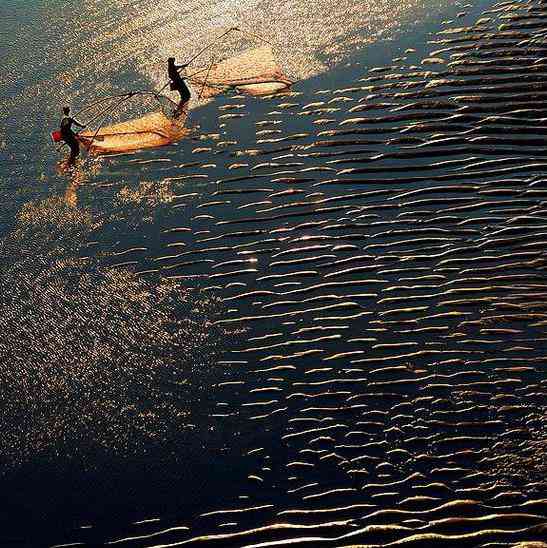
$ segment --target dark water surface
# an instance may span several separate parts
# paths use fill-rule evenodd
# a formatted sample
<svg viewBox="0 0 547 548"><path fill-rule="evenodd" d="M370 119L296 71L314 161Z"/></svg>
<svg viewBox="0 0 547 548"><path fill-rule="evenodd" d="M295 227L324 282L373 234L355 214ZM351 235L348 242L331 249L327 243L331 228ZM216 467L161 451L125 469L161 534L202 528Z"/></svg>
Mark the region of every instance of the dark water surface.
<svg viewBox="0 0 547 548"><path fill-rule="evenodd" d="M0 418L1 546L176 546L180 545L257 546L544 546L547 538L546 439L546 211L545 191L547 4L538 0L499 3L379 2L358 9L352 2L289 3L281 16L269 2L207 4L168 2L160 9L143 2L28 2L8 0L0 8L3 57L0 194L4 203L0 220ZM192 138L162 149L87 161L72 175L57 174L56 154L47 137L60 104L82 105L92 97L128 88L161 86L160 61L183 46L189 56L223 27L243 23L274 42L283 69L299 81L290 94L260 100L231 94L191 110ZM220 56L242 47L235 39L218 50Z"/></svg>

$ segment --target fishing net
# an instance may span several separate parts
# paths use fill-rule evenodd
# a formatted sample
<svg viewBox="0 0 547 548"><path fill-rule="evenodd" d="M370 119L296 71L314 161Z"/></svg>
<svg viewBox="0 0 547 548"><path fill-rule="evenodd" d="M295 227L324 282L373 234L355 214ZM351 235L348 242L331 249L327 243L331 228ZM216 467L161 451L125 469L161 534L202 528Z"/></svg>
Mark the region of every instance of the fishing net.
<svg viewBox="0 0 547 548"><path fill-rule="evenodd" d="M230 89L235 89L242 93L256 96L272 94L289 88L292 83L282 71L280 67L276 62L272 48L268 46L264 46L248 50L239 55L210 66L199 69L189 79L201 97L206 98L213 97Z"/></svg>
<svg viewBox="0 0 547 548"><path fill-rule="evenodd" d="M88 120L95 122L87 124L92 128L79 133L78 140L92 154L107 154L124 153L171 144L188 135L189 131L185 126L187 115L187 104L183 108L164 96L150 92L138 92L130 94L123 94L99 100L84 109ZM282 71L276 61L271 46L265 46L249 49L228 59L197 69L188 79L197 98L210 98L232 89L253 96L268 95L288 89L292 83Z"/></svg>
<svg viewBox="0 0 547 548"><path fill-rule="evenodd" d="M91 154L109 154L130 152L148 148L153 148L172 144L187 135L190 131L185 126L187 112L165 97L137 93L132 96L127 96L111 106L106 107L107 112L102 121L98 120L94 127L79 133L78 140ZM130 118L116 123L110 123L119 117ZM151 110L154 107L154 111L142 114L143 110Z"/></svg>

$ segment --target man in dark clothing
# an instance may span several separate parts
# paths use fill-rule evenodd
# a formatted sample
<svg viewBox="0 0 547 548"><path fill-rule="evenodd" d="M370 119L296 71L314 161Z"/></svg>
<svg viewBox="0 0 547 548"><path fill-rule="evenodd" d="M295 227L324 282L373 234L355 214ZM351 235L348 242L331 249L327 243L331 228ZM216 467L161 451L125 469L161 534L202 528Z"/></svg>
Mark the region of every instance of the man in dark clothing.
<svg viewBox="0 0 547 548"><path fill-rule="evenodd" d="M63 107L63 115L60 126L60 130L62 138L69 147L71 152L68 161L68 165L73 165L80 152L79 143L74 132L72 130L72 125L75 125L81 128L85 128L86 126L77 122L74 118L70 117L70 107Z"/></svg>
<svg viewBox="0 0 547 548"><path fill-rule="evenodd" d="M183 106L190 100L191 94L184 80L180 75L178 71L185 68L188 65L183 65L177 66L175 63L175 58L171 57L168 60L168 75L170 82L170 89L174 91L178 91L181 97L177 112L181 111Z"/></svg>

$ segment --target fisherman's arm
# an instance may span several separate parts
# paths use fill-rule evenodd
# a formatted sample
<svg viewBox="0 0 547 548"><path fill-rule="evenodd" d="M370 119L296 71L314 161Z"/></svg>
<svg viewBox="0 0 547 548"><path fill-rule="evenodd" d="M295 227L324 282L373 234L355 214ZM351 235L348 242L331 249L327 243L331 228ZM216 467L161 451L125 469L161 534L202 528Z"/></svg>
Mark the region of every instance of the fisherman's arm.
<svg viewBox="0 0 547 548"><path fill-rule="evenodd" d="M81 128L86 128L86 125L84 124L79 123L78 121L73 118L71 118L72 123L77 126Z"/></svg>

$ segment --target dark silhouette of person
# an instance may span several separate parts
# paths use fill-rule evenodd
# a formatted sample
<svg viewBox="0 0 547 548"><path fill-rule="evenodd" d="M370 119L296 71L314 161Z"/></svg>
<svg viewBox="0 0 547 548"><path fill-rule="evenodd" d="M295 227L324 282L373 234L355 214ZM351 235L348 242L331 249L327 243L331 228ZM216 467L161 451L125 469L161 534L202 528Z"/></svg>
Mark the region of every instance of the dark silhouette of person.
<svg viewBox="0 0 547 548"><path fill-rule="evenodd" d="M80 152L80 147L76 135L72 130L72 126L75 125L81 128L85 128L86 126L80 123L70 116L70 107L63 107L63 116L61 120L60 128L61 136L64 141L70 148L70 155L68 161L68 165L73 165Z"/></svg>
<svg viewBox="0 0 547 548"><path fill-rule="evenodd" d="M176 112L180 112L182 108L190 99L191 95L190 91L183 78L178 71L187 67L185 64L178 66L175 63L175 58L171 57L168 60L168 75L170 82L170 89L173 91L177 91L180 95L180 102Z"/></svg>

